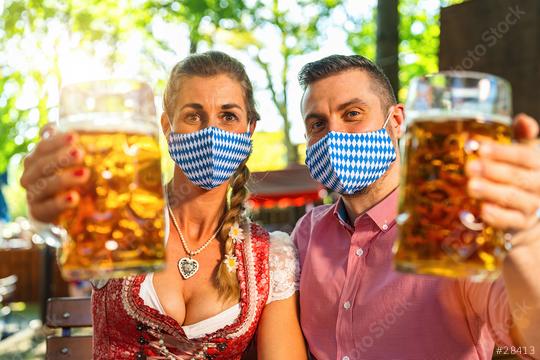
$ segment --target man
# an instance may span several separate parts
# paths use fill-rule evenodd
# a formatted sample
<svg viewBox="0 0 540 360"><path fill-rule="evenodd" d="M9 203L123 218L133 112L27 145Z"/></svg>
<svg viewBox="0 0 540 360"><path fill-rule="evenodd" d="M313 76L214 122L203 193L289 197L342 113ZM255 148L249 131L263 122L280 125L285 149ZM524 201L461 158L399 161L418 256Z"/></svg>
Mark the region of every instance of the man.
<svg viewBox="0 0 540 360"><path fill-rule="evenodd" d="M491 359L495 344L519 347L520 353L540 357L540 277L537 269L540 258L540 150L536 147L522 144L504 145L481 144L479 161L467 165L470 195L483 200L482 221L501 229L518 231L512 239L513 247L505 262L502 277L494 283L481 283L437 277L402 274L394 271L391 250L397 234L396 219L400 163L397 140L403 135L404 106L397 104L386 76L370 61L360 56L331 56L306 65L300 73L299 80L305 91L301 104L308 142L308 157L306 161L313 177L342 194L337 204L314 208L300 220L292 235L299 250L301 269L300 294L301 324L312 354L317 360L340 359ZM392 150L382 159L382 171L340 180L324 168L325 150L318 142L332 132L378 134L383 145ZM523 115L516 117L515 133L523 138L532 139L539 133L535 120ZM342 151L362 151L351 145Z"/></svg>

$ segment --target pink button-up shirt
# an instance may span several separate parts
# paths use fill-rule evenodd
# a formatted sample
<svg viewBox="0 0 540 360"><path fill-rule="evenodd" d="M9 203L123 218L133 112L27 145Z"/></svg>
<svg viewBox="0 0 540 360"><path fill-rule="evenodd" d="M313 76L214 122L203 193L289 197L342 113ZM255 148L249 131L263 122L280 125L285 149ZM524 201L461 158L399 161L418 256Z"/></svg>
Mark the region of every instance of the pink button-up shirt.
<svg viewBox="0 0 540 360"><path fill-rule="evenodd" d="M511 346L510 330L511 317L503 282L480 283L436 277L404 274L394 271L392 247L397 235L396 218L398 190L395 191L354 221L354 226L350 226L342 201L330 206L320 206L307 213L298 223L293 233L293 238L299 250L301 269L300 289L301 325L312 355L318 360L337 359L341 360L442 359L491 359L495 343Z"/></svg>

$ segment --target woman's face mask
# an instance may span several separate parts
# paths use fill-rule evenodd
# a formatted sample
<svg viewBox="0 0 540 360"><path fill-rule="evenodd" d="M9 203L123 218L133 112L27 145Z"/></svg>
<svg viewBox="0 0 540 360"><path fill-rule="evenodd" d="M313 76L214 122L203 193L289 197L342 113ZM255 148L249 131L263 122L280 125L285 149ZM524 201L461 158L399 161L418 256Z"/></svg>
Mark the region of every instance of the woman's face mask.
<svg viewBox="0 0 540 360"><path fill-rule="evenodd" d="M181 169L188 179L201 188L208 190L212 189L226 182L234 173L242 162L246 160L252 150L252 143L250 132L239 133L229 132L216 127L208 127L201 130L187 134L171 132L168 140L170 156Z"/></svg>

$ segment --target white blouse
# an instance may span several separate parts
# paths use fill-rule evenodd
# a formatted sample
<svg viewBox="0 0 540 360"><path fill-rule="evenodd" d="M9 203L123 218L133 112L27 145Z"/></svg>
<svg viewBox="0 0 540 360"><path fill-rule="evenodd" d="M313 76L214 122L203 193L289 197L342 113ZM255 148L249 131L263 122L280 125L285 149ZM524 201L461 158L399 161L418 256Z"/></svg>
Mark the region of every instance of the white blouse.
<svg viewBox="0 0 540 360"><path fill-rule="evenodd" d="M289 235L283 232L276 231L270 234L269 264L270 286L267 304L272 302L289 298L298 290L299 284L299 264L297 251ZM214 316L191 325L182 326L187 338L191 339L201 337L218 330L235 322L240 314L240 304L237 304ZM160 302L153 285L153 273L148 273L141 285L139 295L147 306L154 308L162 314L166 314Z"/></svg>

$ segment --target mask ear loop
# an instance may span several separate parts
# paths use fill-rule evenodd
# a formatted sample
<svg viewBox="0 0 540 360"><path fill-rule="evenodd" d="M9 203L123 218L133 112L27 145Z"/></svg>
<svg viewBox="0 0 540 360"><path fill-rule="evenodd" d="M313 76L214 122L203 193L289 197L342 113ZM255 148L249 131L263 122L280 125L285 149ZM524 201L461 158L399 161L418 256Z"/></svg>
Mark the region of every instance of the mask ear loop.
<svg viewBox="0 0 540 360"><path fill-rule="evenodd" d="M390 119L393 114L393 107L391 107L389 111L389 113L384 123L382 128L385 129Z"/></svg>
<svg viewBox="0 0 540 360"><path fill-rule="evenodd" d="M169 124L170 128L169 131L169 137L171 133L174 133L174 129L173 125L169 116L167 114L167 120Z"/></svg>
<svg viewBox="0 0 540 360"><path fill-rule="evenodd" d="M252 135L250 127L251 127L251 124L253 120L249 120L248 118L246 133L251 139L252 137Z"/></svg>

